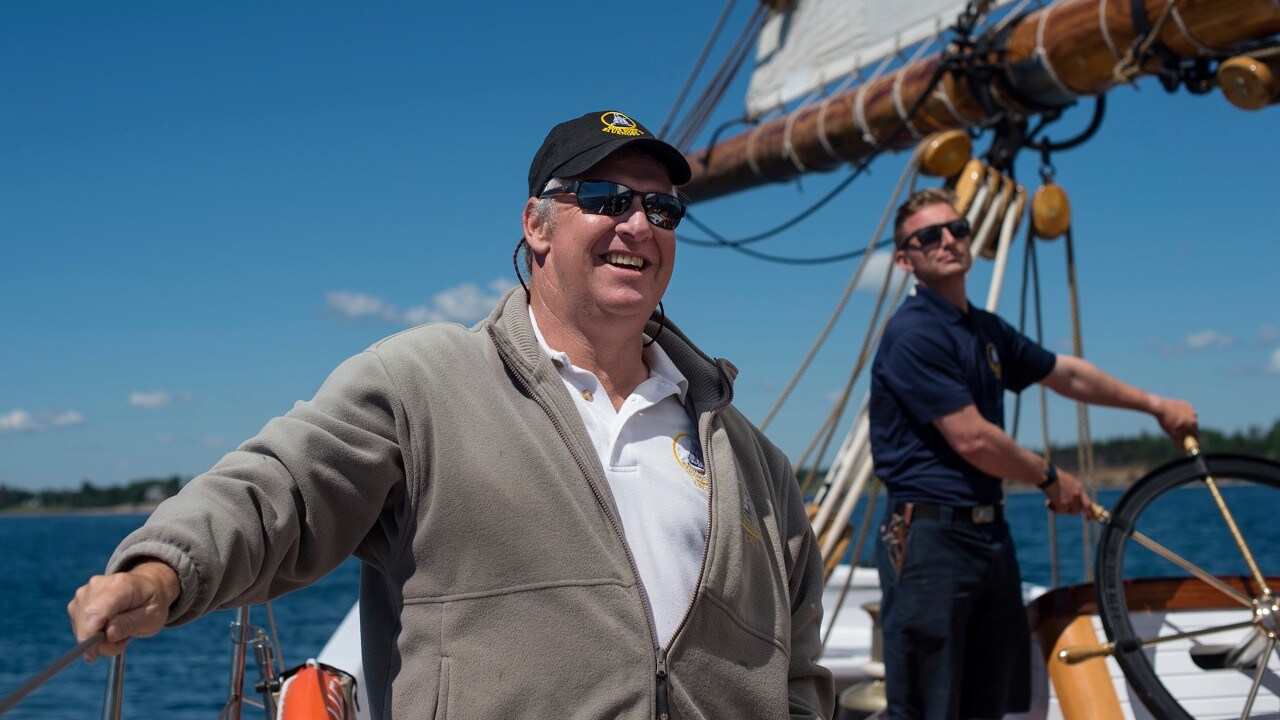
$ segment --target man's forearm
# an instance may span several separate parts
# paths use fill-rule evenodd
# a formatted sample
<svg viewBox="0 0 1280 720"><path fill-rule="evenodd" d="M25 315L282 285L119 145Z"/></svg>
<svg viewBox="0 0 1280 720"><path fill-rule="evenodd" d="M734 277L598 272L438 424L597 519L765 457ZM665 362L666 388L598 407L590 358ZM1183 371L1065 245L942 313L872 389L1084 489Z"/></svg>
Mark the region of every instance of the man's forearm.
<svg viewBox="0 0 1280 720"><path fill-rule="evenodd" d="M1042 383L1062 396L1087 403L1138 411L1155 414L1158 397L1126 383L1103 371L1088 361L1069 355L1058 355L1054 369Z"/></svg>
<svg viewBox="0 0 1280 720"><path fill-rule="evenodd" d="M1053 371L1041 382L1056 392L1069 398L1089 403L1145 412L1153 416L1164 431L1180 444L1185 436L1198 434L1198 420L1194 408L1185 401L1168 398L1144 391L1121 381L1079 357L1059 355Z"/></svg>
<svg viewBox="0 0 1280 720"><path fill-rule="evenodd" d="M1010 479L1030 484L1039 484L1045 479L1046 463L1043 458L1020 446L1001 429L981 416L975 406L970 405L935 421L935 425L948 443L964 460L988 475Z"/></svg>

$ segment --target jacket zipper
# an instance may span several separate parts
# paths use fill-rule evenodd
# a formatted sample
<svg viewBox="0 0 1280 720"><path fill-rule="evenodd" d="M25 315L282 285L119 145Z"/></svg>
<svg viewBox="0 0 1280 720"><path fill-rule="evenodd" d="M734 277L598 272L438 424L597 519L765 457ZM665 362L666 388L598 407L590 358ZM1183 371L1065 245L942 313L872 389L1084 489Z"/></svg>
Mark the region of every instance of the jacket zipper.
<svg viewBox="0 0 1280 720"><path fill-rule="evenodd" d="M713 476L710 442L711 426L717 413L732 402L732 386L729 386L729 399L707 412L705 429L699 427L708 482L708 533L704 545L700 570L693 595L681 619L672 635L671 644L678 637L690 617L705 575L711 537L710 521L714 510L715 483ZM667 648L656 647L656 720L670 720L667 679ZM721 368L722 378L725 371Z"/></svg>
<svg viewBox="0 0 1280 720"><path fill-rule="evenodd" d="M659 646L656 650L656 720L670 720L670 716L668 704L667 683L666 650Z"/></svg>
<svg viewBox="0 0 1280 720"><path fill-rule="evenodd" d="M708 483L708 523L713 515L715 487L712 465L712 454L710 450L710 442L711 426L715 418L721 410L731 404L733 396L731 384L728 390L728 398L722 403L714 407L707 413L705 429L699 426L699 433L702 444ZM672 642L679 635L690 616L705 574L711 536L709 526L707 538L704 543L704 547L698 582L695 586L694 594L681 619L672 635ZM720 367L721 377L725 377L724 367ZM665 650L663 656L665 661Z"/></svg>
<svg viewBox="0 0 1280 720"><path fill-rule="evenodd" d="M609 509L600 490L592 479L587 466L571 443L568 435L551 409L523 377L501 344L492 326L487 329L502 360L523 388L545 413L582 473L621 544L638 587L646 622L655 651L655 715L658 720L670 720L668 693L667 650L658 643L656 630L651 619L652 609L635 561L620 526ZM710 449L710 428L715 415L732 402L733 392L730 384L728 399L708 412L705 432L700 427L708 480L708 520L713 510L714 488ZM702 564L693 596L672 636L672 642L679 635L691 614L706 568L706 561L709 554L710 527L703 551ZM725 374L724 368L717 365L723 378Z"/></svg>
<svg viewBox="0 0 1280 720"><path fill-rule="evenodd" d="M528 383L503 348L491 325L488 331L501 358L513 375L529 395L543 410L551 421L554 428L582 473L593 493L600 508L608 520L622 546L638 588L651 641L656 649L658 645L656 630L651 619L652 609L635 561L619 524L608 507L603 495L592 478L588 467L571 443L568 435L553 411Z"/></svg>

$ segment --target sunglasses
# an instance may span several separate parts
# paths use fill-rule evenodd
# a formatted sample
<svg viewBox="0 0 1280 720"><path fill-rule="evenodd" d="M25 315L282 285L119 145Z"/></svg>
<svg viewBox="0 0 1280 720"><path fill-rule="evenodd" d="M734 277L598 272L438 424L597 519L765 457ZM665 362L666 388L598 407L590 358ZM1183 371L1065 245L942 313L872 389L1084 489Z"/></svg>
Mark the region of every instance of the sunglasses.
<svg viewBox="0 0 1280 720"><path fill-rule="evenodd" d="M942 239L942 233L944 229L957 240L969 238L971 231L970 225L967 219L961 218L949 222L930 225L920 228L906 238L901 245L905 248L912 238L916 238L922 250L928 249L940 243Z"/></svg>
<svg viewBox="0 0 1280 720"><path fill-rule="evenodd" d="M654 226L669 230L674 230L685 214L685 204L673 195L654 192L642 193L616 182L591 180L579 180L566 185L545 190L538 197L568 194L575 194L578 207L585 213L612 216L624 214L631 205L633 197L639 196L647 219Z"/></svg>

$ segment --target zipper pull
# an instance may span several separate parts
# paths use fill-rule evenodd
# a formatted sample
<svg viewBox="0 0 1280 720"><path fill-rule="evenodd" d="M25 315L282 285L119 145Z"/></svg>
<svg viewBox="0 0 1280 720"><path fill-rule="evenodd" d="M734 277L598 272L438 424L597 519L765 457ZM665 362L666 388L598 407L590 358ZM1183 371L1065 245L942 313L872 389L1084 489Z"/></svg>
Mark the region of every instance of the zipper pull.
<svg viewBox="0 0 1280 720"><path fill-rule="evenodd" d="M666 649L659 647L656 651L656 720L670 720L667 692L667 678Z"/></svg>

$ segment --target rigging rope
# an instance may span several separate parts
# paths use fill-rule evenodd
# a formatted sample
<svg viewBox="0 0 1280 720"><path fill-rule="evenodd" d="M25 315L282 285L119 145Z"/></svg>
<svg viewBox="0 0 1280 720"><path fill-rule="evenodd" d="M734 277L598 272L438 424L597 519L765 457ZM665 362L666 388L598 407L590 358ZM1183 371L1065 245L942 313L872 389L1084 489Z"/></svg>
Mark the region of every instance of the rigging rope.
<svg viewBox="0 0 1280 720"><path fill-rule="evenodd" d="M1117 84L1131 84L1140 73L1143 65L1157 41L1159 35L1170 16L1178 0L1169 0L1157 19L1144 36L1138 26L1139 20L1145 20L1144 12L1139 3L1134 5L1134 30L1139 36L1113 68L1113 81Z"/></svg>
<svg viewBox="0 0 1280 720"><path fill-rule="evenodd" d="M691 144L703 130L713 111L718 105L729 85L740 69L763 25L766 17L765 6L757 5L742 32L731 49L724 62L717 71L673 137L672 144L682 150L687 150Z"/></svg>
<svg viewBox="0 0 1280 720"><path fill-rule="evenodd" d="M713 47L718 39L722 30L736 3L736 0L727 0L726 4L709 37L684 84L661 127L658 137L667 137L667 133L679 110L693 85Z"/></svg>
<svg viewBox="0 0 1280 720"><path fill-rule="evenodd" d="M680 238L681 241L703 246L722 245L759 259L786 264L819 264L840 261L854 257L860 253L848 253L821 258L795 260L744 250L741 246L774 236L807 218L829 202L852 183L871 163L888 149L888 142L900 134L924 104L947 72L954 66L956 58L945 50L942 59L925 88L915 100L910 109L883 141L876 141L870 154L859 161L851 174L825 195L816 203L793 218L770 230L735 241L727 240L712 231L705 225L686 215L701 229L717 239L714 243L694 238Z"/></svg>
<svg viewBox="0 0 1280 720"><path fill-rule="evenodd" d="M1094 457L1090 429L1087 404L1077 401L1077 452L1079 467L1079 477L1084 479L1085 484L1091 495L1096 495L1096 479L1094 475ZM1065 246L1071 316L1073 353L1078 357L1084 357L1072 231L1069 225L1065 237ZM1089 513L1081 514L1085 575L1086 582L1093 582L1094 570L1092 562L1092 529Z"/></svg>
<svg viewBox="0 0 1280 720"><path fill-rule="evenodd" d="M904 170L867 248L860 251L863 255L863 259L858 265L847 284L831 316L795 374L767 414L760 426L761 430L765 429L784 403L824 343L846 306L861 278L870 256L867 251L883 246L886 241L877 241L883 234L907 180L916 174L921 153L918 146ZM891 273L892 265L890 265L890 275L886 277L880 296L881 301Z"/></svg>

